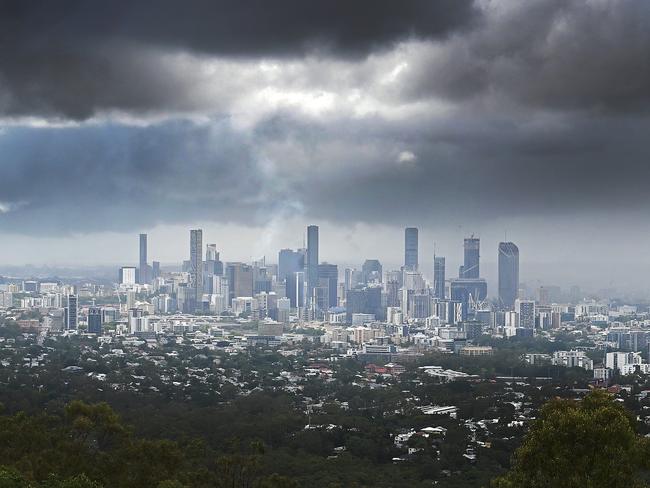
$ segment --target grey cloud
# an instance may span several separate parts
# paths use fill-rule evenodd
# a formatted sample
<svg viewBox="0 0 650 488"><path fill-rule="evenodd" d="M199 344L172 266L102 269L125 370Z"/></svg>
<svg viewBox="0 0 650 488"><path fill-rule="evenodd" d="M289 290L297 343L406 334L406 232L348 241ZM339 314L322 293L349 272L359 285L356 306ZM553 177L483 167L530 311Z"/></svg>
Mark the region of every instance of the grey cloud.
<svg viewBox="0 0 650 488"><path fill-rule="evenodd" d="M645 141L650 121L635 116L611 118L606 116L588 119L572 115L532 122L525 118L513 119L468 111L442 120L418 118L406 122L392 123L379 119L330 121L326 124L306 124L289 116L269 122L273 128L267 144L280 144L281 149L291 148L293 157L309 157L308 181L301 180L295 191L305 188L301 198L308 204L307 212L314 217L333 221L391 223L398 225L408 219L439 225L521 218L532 216L555 218L570 213L577 216L598 213L646 211L648 207L645 187L650 175L650 169L645 163L650 155ZM394 163L396 155L405 148L417 155L417 160L408 166ZM256 138L264 138L264 132L258 132Z"/></svg>
<svg viewBox="0 0 650 488"><path fill-rule="evenodd" d="M133 127L110 124L67 128L9 128L0 134L0 151L3 155L3 176L0 180L0 202L9 206L10 211L0 215L0 227L12 232L58 234L132 229L138 226L182 222L198 218L239 221L253 218L262 203L273 197L257 170L257 156L246 135L232 129L228 120L198 125L184 120L143 127Z"/></svg>
<svg viewBox="0 0 650 488"><path fill-rule="evenodd" d="M469 111L441 119L422 117L396 122L377 117L310 119L287 112L263 119L251 132L235 129L227 118L199 124L180 120L140 127L90 124L68 128L6 128L0 137L0 151L3 155L3 177L0 181L0 207L10 210L0 214L0 229L17 233L54 235L105 230L133 231L159 224L185 223L200 220L256 225L278 218L302 217L316 221L401 225L406 220L436 226L538 217L575 216L615 211L630 213L647 210L646 183L650 177L650 168L645 163L650 155L646 142L650 121L637 117L603 117L586 120L575 116L560 116L542 121L517 120ZM411 151L416 158L407 165L397 162L400 152Z"/></svg>
<svg viewBox="0 0 650 488"><path fill-rule="evenodd" d="M464 35L457 35L440 49L431 49L425 46L410 72L405 92L415 98L434 96L460 101L473 99L483 104L488 97L504 108L514 103L543 109L609 111L614 112L647 110L650 99L650 57L647 52L650 41L650 3L643 0L608 0L588 2L577 0L547 0L538 2L506 2L491 4L480 27Z"/></svg>
<svg viewBox="0 0 650 488"><path fill-rule="evenodd" d="M162 2L156 22L145 19L151 3L47 3L40 10L21 1L0 16L0 110L7 114L29 114L84 119L100 111L123 110L134 115L192 109L205 114L233 111L227 100L268 86L280 92L298 94L298 102L268 106L247 119L247 129L224 118L197 123L173 119L143 127L94 122L66 128L7 127L1 134L0 228L14 232L55 234L144 228L160 223L182 223L201 219L252 224L298 212L313 220L400 224L406 220L442 224L590 213L648 211L645 185L650 177L648 135L648 4L643 2L545 0L536 2L487 3L481 16L469 2L382 3L286 2L277 11L260 13L261 3L192 3L183 16L174 10L179 3ZM271 55L281 67L278 81L255 84L256 71L247 70L245 61ZM184 51L193 59L234 60L234 67L222 66L219 81L190 71L197 66L184 63ZM339 95L331 109L306 116L311 94L322 89ZM385 57L356 58L413 37L428 40L403 44ZM406 101L441 98L448 102L441 111L431 99L413 112L400 111ZM395 86L378 79L403 59L407 66L396 78ZM369 107L358 113L347 97L358 89ZM415 156L408 165L397 163L403 151ZM365 5L366 18L352 17Z"/></svg>
<svg viewBox="0 0 650 488"><path fill-rule="evenodd" d="M425 39L442 38L471 24L480 13L471 0L452 0L397 2L389 0L364 0L351 2L339 0L285 0L271 3L263 0L245 1L232 0L176 2L171 0L91 2L68 0L61 2L35 2L7 1L0 4L0 113L11 116L24 115L85 119L100 111L113 109L140 112L191 107L192 73L173 71L159 53L182 52L215 57L256 58L268 57L277 58L299 57L310 54L357 59L406 39Z"/></svg>

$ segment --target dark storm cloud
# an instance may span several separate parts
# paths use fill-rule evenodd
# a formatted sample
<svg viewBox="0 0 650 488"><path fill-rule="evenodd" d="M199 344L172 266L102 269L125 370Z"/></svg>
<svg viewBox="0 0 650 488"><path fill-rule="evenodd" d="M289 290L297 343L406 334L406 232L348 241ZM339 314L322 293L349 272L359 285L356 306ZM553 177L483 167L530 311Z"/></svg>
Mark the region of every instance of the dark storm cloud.
<svg viewBox="0 0 650 488"><path fill-rule="evenodd" d="M272 57L299 57L309 53L346 58L358 58L406 39L424 39L441 38L469 24L479 15L471 0L451 0L398 2L390 0L283 0L275 2L230 0L177 2L172 0L91 2L71 0L60 2L25 2L16 0L0 3L0 112L9 115L44 115L83 119L101 110L155 111L176 108L173 98L178 97L182 106L193 86L182 78L189 73L175 73L158 58L161 52L185 51L201 55L249 58Z"/></svg>
<svg viewBox="0 0 650 488"><path fill-rule="evenodd" d="M256 223L300 211L306 219L402 225L406 219L440 225L532 216L597 215L602 211L648 209L645 184L650 177L648 144L650 87L650 2L631 0L504 2L418 2L369 1L347 2L283 2L82 2L4 3L0 15L0 114L81 120L78 126L62 128L7 127L0 134L0 229L23 233L125 230L205 219L221 222ZM257 64L262 58L270 60L268 73ZM197 123L179 119L186 110ZM215 120L215 112L231 116ZM105 117L83 122L97 113Z"/></svg>
<svg viewBox="0 0 650 488"><path fill-rule="evenodd" d="M199 220L259 224L278 218L300 217L317 221L402 225L405 219L434 227L452 226L459 222L468 225L501 219L593 215L612 211L631 212L648 207L645 184L650 178L650 151L646 142L650 121L636 116L588 119L559 117L543 123L483 116L470 112L439 120L418 116L409 121L391 122L378 117L329 119L319 122L288 113L263 119L252 132L235 129L227 118L199 124L187 121L168 122L141 127L91 124L67 128L6 128L0 135L3 177L0 181L0 230L17 233L54 235L105 230L132 231L157 224L183 223ZM399 155L408 150L415 159L401 162Z"/></svg>
<svg viewBox="0 0 650 488"><path fill-rule="evenodd" d="M207 101L197 96L197 66L178 66L168 55L182 52L209 59L299 59L306 55L335 59L359 60L408 40L422 40L421 49L407 59L408 67L392 102L438 98L458 103L491 101L500 106L563 110L635 111L647 109L650 98L650 28L650 3L644 0L543 0L532 2L474 2L469 0L393 1L286 0L277 2L232 0L177 2L171 0L90 2L68 0L63 2L35 2L9 1L0 3L0 114L7 116L27 115L83 119L112 109L138 115L202 110ZM230 73L210 82L218 86L226 76L236 78L238 73Z"/></svg>
<svg viewBox="0 0 650 488"><path fill-rule="evenodd" d="M630 215L648 206L646 184L650 177L650 149L646 142L650 127L650 120L636 116L582 118L574 116L536 122L498 118L469 112L439 121L418 118L405 123L393 124L381 120L341 121L324 125L310 124L288 117L267 122L273 128L256 134L258 138L268 137L291 147L303 145L313 164L312 181L300 183L293 191L304 189L300 199L308 204L306 212L314 218L348 222L390 223L399 225L407 219L436 226L449 226L455 222L472 223L527 217L556 218L570 213L578 216L605 215L612 211L624 212ZM398 152L406 149L416 154L416 162L400 164L396 159ZM319 143L315 149L311 142L317 133ZM336 167L328 156L337 153ZM348 148L346 153L337 152L336 147Z"/></svg>
<svg viewBox="0 0 650 488"><path fill-rule="evenodd" d="M414 98L436 96L459 101L490 98L503 105L522 104L528 109L532 107L558 110L635 111L648 109L650 100L650 2L643 0L548 0L536 2L494 3L480 28L461 36L457 36L441 49L424 49L419 62L413 68L405 93Z"/></svg>

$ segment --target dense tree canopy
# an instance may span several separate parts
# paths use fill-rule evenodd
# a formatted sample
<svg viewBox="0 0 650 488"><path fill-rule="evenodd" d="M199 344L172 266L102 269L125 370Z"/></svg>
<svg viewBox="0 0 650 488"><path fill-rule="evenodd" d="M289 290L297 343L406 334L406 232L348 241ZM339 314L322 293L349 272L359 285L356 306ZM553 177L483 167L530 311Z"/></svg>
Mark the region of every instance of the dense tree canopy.
<svg viewBox="0 0 650 488"><path fill-rule="evenodd" d="M545 488L549 487L566 488L627 488L643 486L641 474L647 463L648 440L636 434L634 420L623 406L602 389L591 392L581 401L558 399L552 400L543 407L538 419L515 454L513 466L510 472L493 483L494 488Z"/></svg>

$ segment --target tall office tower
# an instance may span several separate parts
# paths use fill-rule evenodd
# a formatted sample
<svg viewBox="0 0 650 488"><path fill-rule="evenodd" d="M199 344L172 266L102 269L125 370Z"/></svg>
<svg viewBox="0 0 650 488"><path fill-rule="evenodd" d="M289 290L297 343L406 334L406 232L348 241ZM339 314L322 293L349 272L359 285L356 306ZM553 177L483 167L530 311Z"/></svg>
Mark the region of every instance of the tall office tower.
<svg viewBox="0 0 650 488"><path fill-rule="evenodd" d="M254 286L253 267L244 263L227 263L227 275L229 284L230 302L231 302L233 298L242 297L252 297L254 293Z"/></svg>
<svg viewBox="0 0 650 488"><path fill-rule="evenodd" d="M203 290L207 293L214 293L212 286L213 281L212 280L213 276L223 276L223 264L219 259L219 253L216 248L216 244L207 244L206 249L206 259L203 265Z"/></svg>
<svg viewBox="0 0 650 488"><path fill-rule="evenodd" d="M476 279L480 277L480 268L479 264L480 260L480 239L472 237L464 239L464 263L462 268L462 272L461 278L472 279Z"/></svg>
<svg viewBox="0 0 650 488"><path fill-rule="evenodd" d="M77 295L73 294L69 294L67 297L67 303L65 309L65 328L68 330L72 330L77 329L78 323L78 302Z"/></svg>
<svg viewBox="0 0 650 488"><path fill-rule="evenodd" d="M323 263L318 265L318 272L319 280L325 282L328 288L328 307L336 307L338 304L338 266L334 264Z"/></svg>
<svg viewBox="0 0 650 488"><path fill-rule="evenodd" d="M418 228L410 227L405 229L405 251L404 268L408 270L418 270Z"/></svg>
<svg viewBox="0 0 650 488"><path fill-rule="evenodd" d="M403 283L403 270L390 270L392 271L387 271L385 274L385 281L387 282L392 281L396 281L399 285L399 287L401 287Z"/></svg>
<svg viewBox="0 0 650 488"><path fill-rule="evenodd" d="M433 289L434 297L441 299L445 299L445 257L434 256L434 285Z"/></svg>
<svg viewBox="0 0 650 488"><path fill-rule="evenodd" d="M153 261L152 264L152 279L154 279L159 278L161 274L160 269L160 262L158 261Z"/></svg>
<svg viewBox="0 0 650 488"><path fill-rule="evenodd" d="M402 286L404 289L421 291L426 288L425 282L423 278L421 273L416 271L404 270L403 275Z"/></svg>
<svg viewBox="0 0 650 488"><path fill-rule="evenodd" d="M301 249L295 251L291 249L280 249L278 257L278 279L281 281L286 280L287 276L303 270L305 266L305 251Z"/></svg>
<svg viewBox="0 0 650 488"><path fill-rule="evenodd" d="M319 252L319 227L311 224L307 229L307 252L305 265L306 269L308 292L308 299L312 298L314 288L318 285L318 274Z"/></svg>
<svg viewBox="0 0 650 488"><path fill-rule="evenodd" d="M190 276L190 281L189 285L192 289L194 294L195 306L198 307L201 302L203 291L203 274L202 251L202 229L190 230L190 268L189 272Z"/></svg>
<svg viewBox="0 0 650 488"><path fill-rule="evenodd" d="M513 308L515 301L518 297L519 281L519 249L513 242L500 242L498 247L499 251L498 256L498 290L500 302L504 308L511 309Z"/></svg>
<svg viewBox="0 0 650 488"><path fill-rule="evenodd" d="M362 268L362 280L364 284L366 284L374 282L381 283L382 281L383 268L379 260L375 259L368 259L363 263Z"/></svg>
<svg viewBox="0 0 650 488"><path fill-rule="evenodd" d="M394 279L387 279L384 284L384 291L386 295L386 307L398 307L400 300L400 292L399 294L400 285L399 281Z"/></svg>
<svg viewBox="0 0 650 488"><path fill-rule="evenodd" d="M125 285L134 285L136 282L136 267L125 266L120 268L119 273L119 283Z"/></svg>
<svg viewBox="0 0 650 488"><path fill-rule="evenodd" d="M272 291L273 283L273 279L270 268L269 269L266 265L262 266L253 266L253 285L254 295L263 292L269 293Z"/></svg>
<svg viewBox="0 0 650 488"><path fill-rule="evenodd" d="M286 279L286 295L289 299L291 308L300 308L305 306L305 274L302 270L288 275Z"/></svg>
<svg viewBox="0 0 650 488"><path fill-rule="evenodd" d="M378 286L371 286L349 290L346 304L346 316L347 322L351 323L352 319L352 314L361 313L373 314L377 320L384 320L386 315L386 310L383 304L382 297L382 288Z"/></svg>
<svg viewBox="0 0 650 488"><path fill-rule="evenodd" d="M219 258L219 254L216 247L216 244L212 243L213 244L207 244L206 247L206 261L217 261Z"/></svg>
<svg viewBox="0 0 650 488"><path fill-rule="evenodd" d="M98 307L90 307L88 313L88 330L87 328L88 333L101 335L102 331L102 309Z"/></svg>
<svg viewBox="0 0 650 488"><path fill-rule="evenodd" d="M349 290L353 289L356 285L353 281L354 271L356 271L352 268L345 268L344 273L344 290L346 295Z"/></svg>
<svg viewBox="0 0 650 488"><path fill-rule="evenodd" d="M532 300L525 300L515 299L515 311L517 312L519 320L519 327L524 328L531 329L535 329L535 317L536 313L535 308L535 302Z"/></svg>
<svg viewBox="0 0 650 488"><path fill-rule="evenodd" d="M148 272L147 255L147 234L139 234L139 257L138 280L138 284L145 284L149 282Z"/></svg>

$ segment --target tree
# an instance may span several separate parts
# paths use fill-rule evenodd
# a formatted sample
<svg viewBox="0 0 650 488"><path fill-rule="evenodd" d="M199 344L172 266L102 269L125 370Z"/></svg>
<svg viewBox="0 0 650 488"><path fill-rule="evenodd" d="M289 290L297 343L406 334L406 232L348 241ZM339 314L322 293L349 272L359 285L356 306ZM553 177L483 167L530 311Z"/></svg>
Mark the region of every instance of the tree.
<svg viewBox="0 0 650 488"><path fill-rule="evenodd" d="M0 488L30 488L28 483L21 474L14 470L4 467L0 467Z"/></svg>
<svg viewBox="0 0 650 488"><path fill-rule="evenodd" d="M624 407L603 390L594 390L581 401L557 399L549 401L541 410L540 417L534 424L521 446L514 454L512 470L504 476L493 481L492 486L496 488L535 488L539 487L576 488L627 488L644 486L639 477L641 469L646 468L648 447L647 440L637 435L634 428L634 420Z"/></svg>

